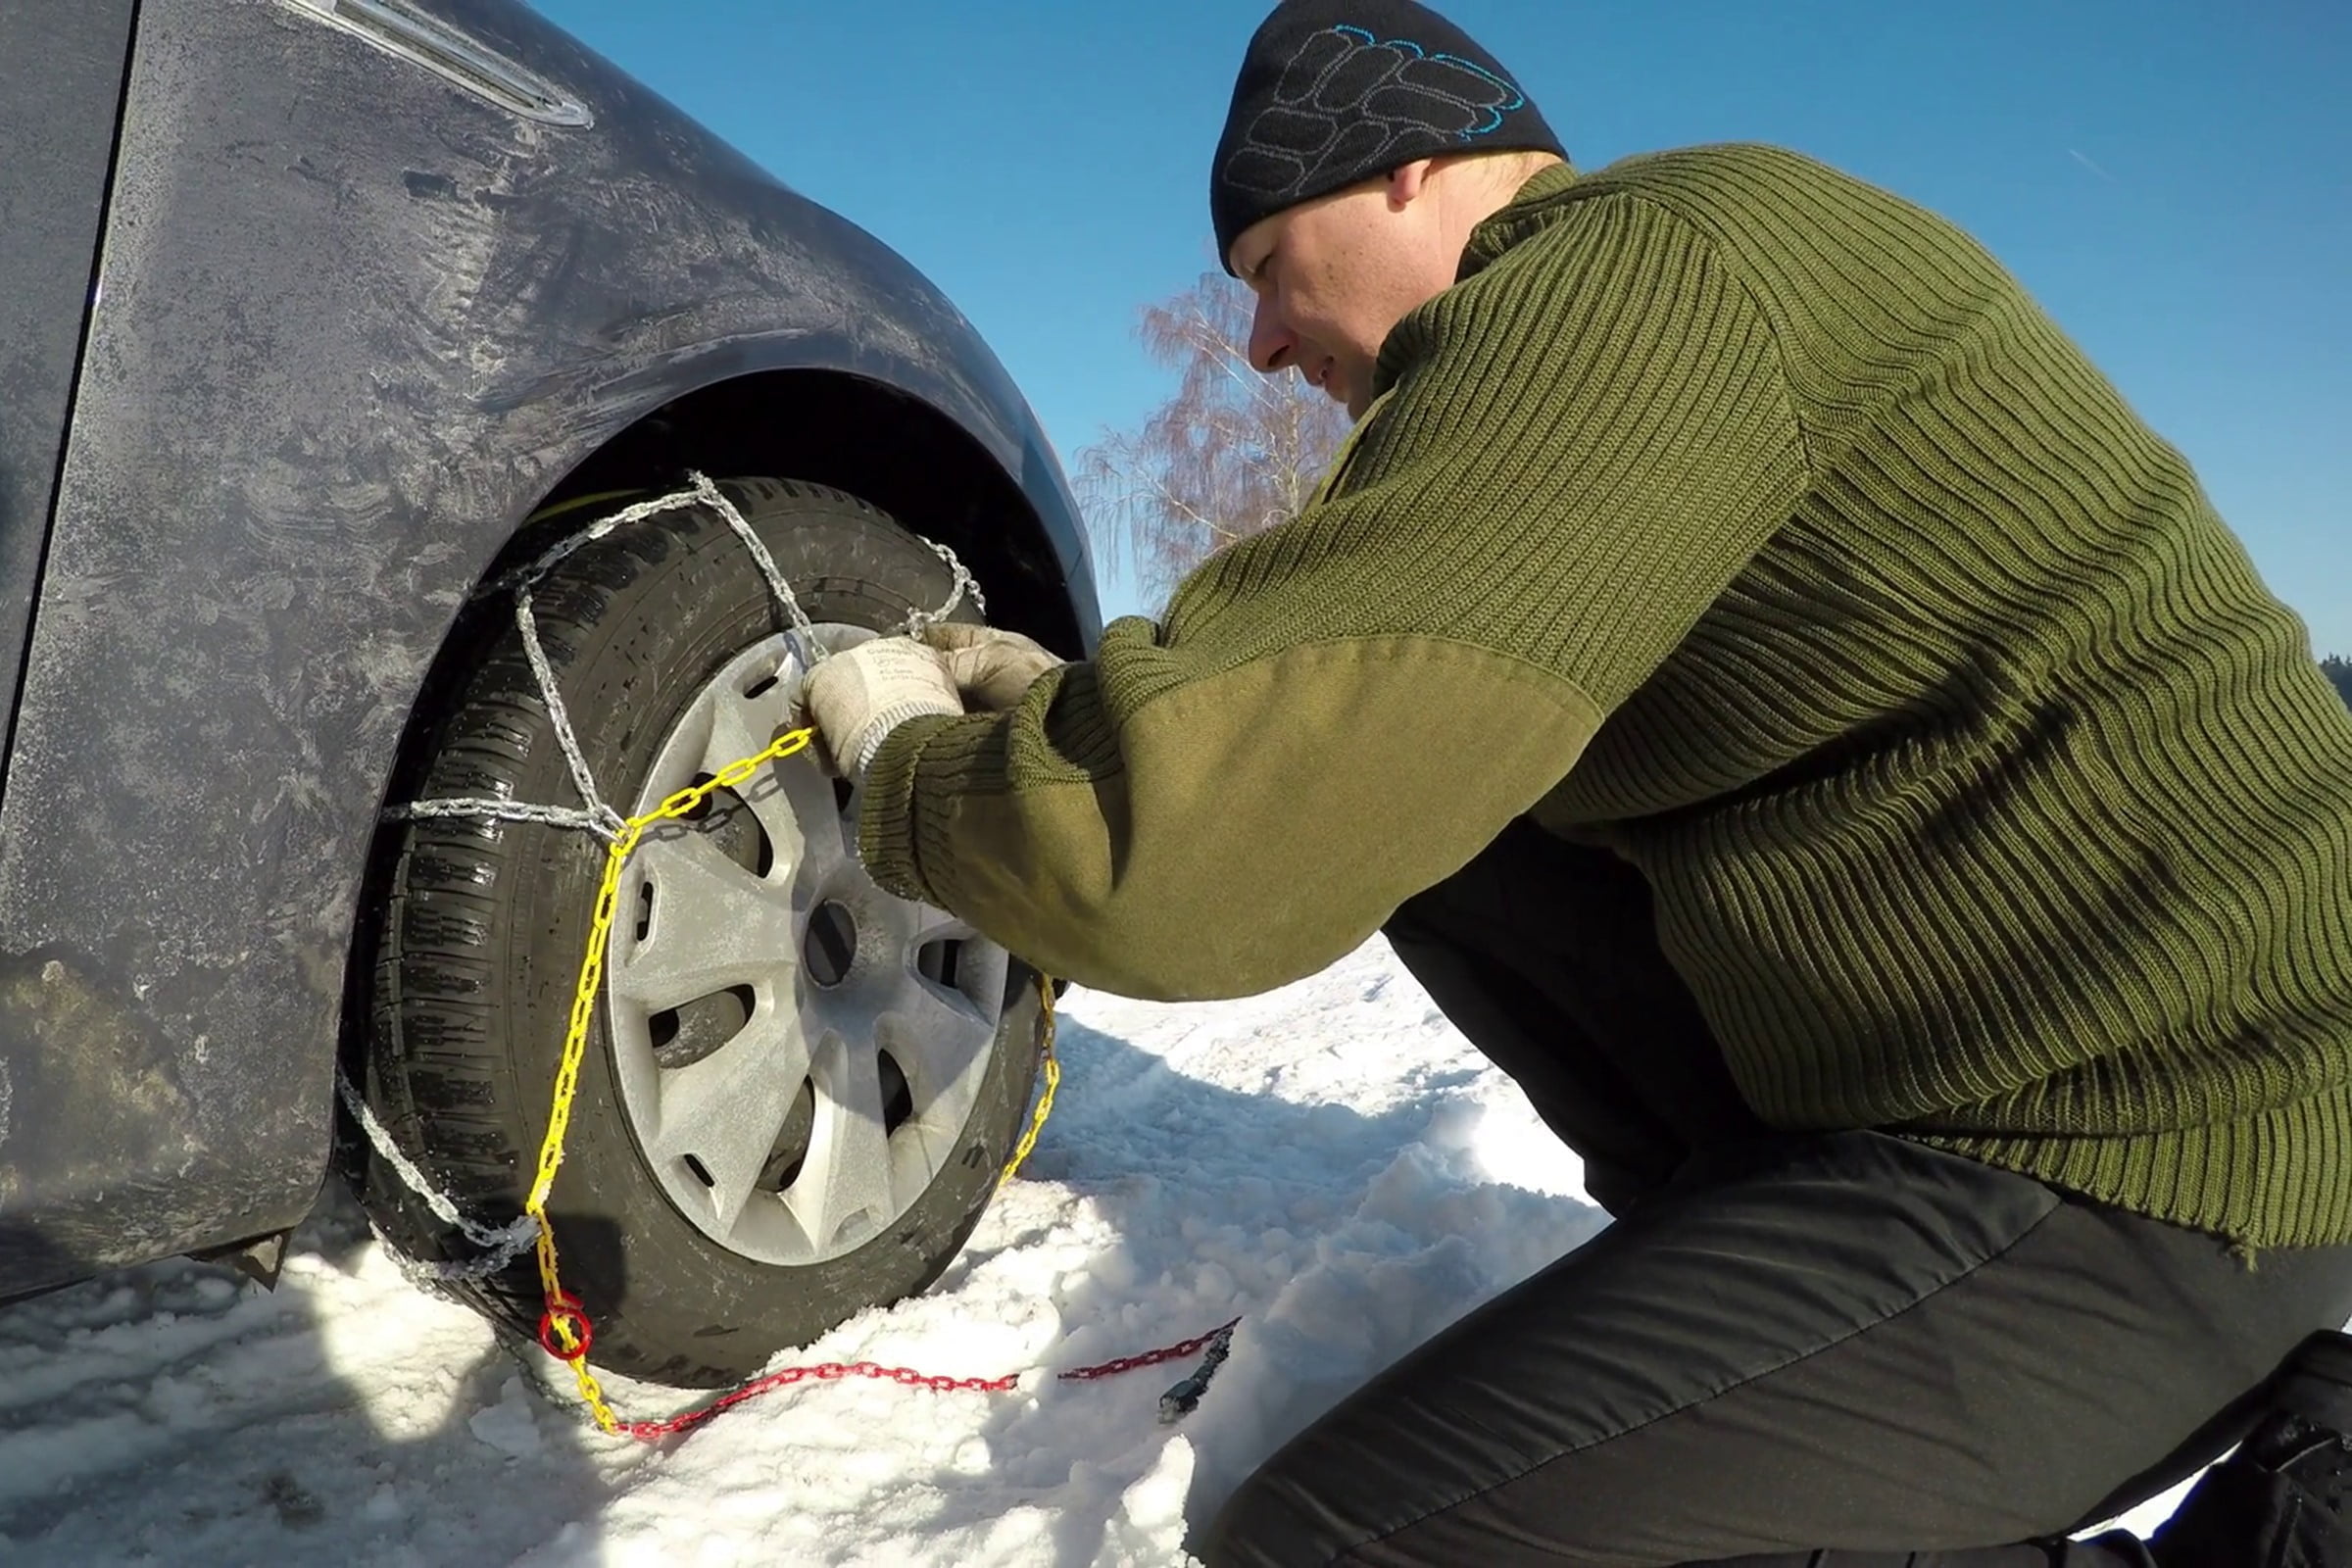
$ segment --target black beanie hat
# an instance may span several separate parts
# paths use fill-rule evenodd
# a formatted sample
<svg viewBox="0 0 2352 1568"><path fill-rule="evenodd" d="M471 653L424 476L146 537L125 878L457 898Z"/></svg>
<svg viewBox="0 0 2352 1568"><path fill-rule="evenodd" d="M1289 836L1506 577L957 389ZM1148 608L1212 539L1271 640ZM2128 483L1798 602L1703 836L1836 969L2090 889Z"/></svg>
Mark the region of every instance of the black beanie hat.
<svg viewBox="0 0 2352 1568"><path fill-rule="evenodd" d="M1414 0L1284 0L1256 30L1245 57L1211 173L1210 203L1220 261L1229 270L1232 242L1249 226L1271 215L1422 158L1467 151L1537 150L1566 156L1545 121L1496 62L1456 26Z"/></svg>

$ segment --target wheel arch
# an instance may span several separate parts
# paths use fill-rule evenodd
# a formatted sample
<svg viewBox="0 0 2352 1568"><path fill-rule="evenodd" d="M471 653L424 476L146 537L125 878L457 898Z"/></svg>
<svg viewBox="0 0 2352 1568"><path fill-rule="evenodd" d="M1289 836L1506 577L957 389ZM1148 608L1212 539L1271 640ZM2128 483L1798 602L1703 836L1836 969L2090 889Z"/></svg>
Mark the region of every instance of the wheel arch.
<svg viewBox="0 0 2352 1568"><path fill-rule="evenodd" d="M666 488L692 469L713 476L760 475L804 480L848 492L881 509L906 528L956 550L986 591L992 622L1027 632L1068 657L1083 656L1101 632L1092 584L1082 569L1074 573L1055 538L1080 539L1073 512L1059 494L1058 468L1033 445L1021 475L1009 474L959 422L936 407L883 380L836 368L779 368L730 376L670 399L621 429L576 465L534 510L602 492ZM520 529L491 570L502 571L537 541ZM1063 512L1050 525L1041 509Z"/></svg>

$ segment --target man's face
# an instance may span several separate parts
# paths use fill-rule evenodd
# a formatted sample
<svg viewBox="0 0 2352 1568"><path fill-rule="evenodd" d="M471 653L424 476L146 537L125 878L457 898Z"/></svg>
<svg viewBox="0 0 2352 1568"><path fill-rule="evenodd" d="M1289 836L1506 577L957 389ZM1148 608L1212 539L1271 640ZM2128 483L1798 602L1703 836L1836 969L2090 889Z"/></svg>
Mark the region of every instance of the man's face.
<svg viewBox="0 0 2352 1568"><path fill-rule="evenodd" d="M1402 317L1451 284L1459 256L1446 256L1435 223L1435 203L1421 182L1425 165L1308 202L1262 220L1236 238L1228 261L1256 298L1249 358L1258 370L1272 374L1293 367L1359 418L1369 405L1378 350Z"/></svg>

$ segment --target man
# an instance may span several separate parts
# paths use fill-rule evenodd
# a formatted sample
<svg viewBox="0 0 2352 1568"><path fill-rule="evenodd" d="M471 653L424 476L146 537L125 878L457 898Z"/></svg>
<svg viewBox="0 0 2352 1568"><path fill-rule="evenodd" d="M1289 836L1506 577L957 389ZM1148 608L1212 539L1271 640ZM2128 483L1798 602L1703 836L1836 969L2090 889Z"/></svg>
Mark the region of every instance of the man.
<svg viewBox="0 0 2352 1568"><path fill-rule="evenodd" d="M2352 1314L2352 722L2191 475L1986 254L1935 216L1789 153L1747 146L1670 152L1580 176L1510 74L1454 26L1408 0L1288 0L1250 42L1211 178L1219 245L1258 299L1252 355L1342 397L1359 423L1312 507L1200 567L1156 624L1122 619L1082 664L987 633L875 643L821 667L807 695L832 754L863 779L861 854L883 886L947 906L1041 966L1088 985L1161 999L1234 996L1296 980L1384 929L1404 963L1584 1158L1611 1229L1410 1354L1275 1455L1198 1543L1211 1563L2020 1568L2352 1563L2352 1342L2328 1334ZM2065 1536L2163 1489L2243 1438L2154 1543Z"/></svg>

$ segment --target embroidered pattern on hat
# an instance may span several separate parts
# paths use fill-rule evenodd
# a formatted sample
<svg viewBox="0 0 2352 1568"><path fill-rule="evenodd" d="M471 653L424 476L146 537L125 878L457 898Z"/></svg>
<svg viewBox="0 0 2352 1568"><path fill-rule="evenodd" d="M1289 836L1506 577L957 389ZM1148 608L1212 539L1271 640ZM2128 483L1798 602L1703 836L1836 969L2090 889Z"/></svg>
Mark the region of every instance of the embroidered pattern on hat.
<svg viewBox="0 0 2352 1568"><path fill-rule="evenodd" d="M1494 131L1527 100L1513 83L1478 65L1450 54L1432 54L1407 39L1379 40L1366 28L1341 24L1309 34L1284 69L1271 103L1255 117L1227 161L1223 176L1236 186L1277 199L1303 189L1334 169L1374 170L1392 150L1410 143L1425 147L1432 133L1467 143Z"/></svg>

